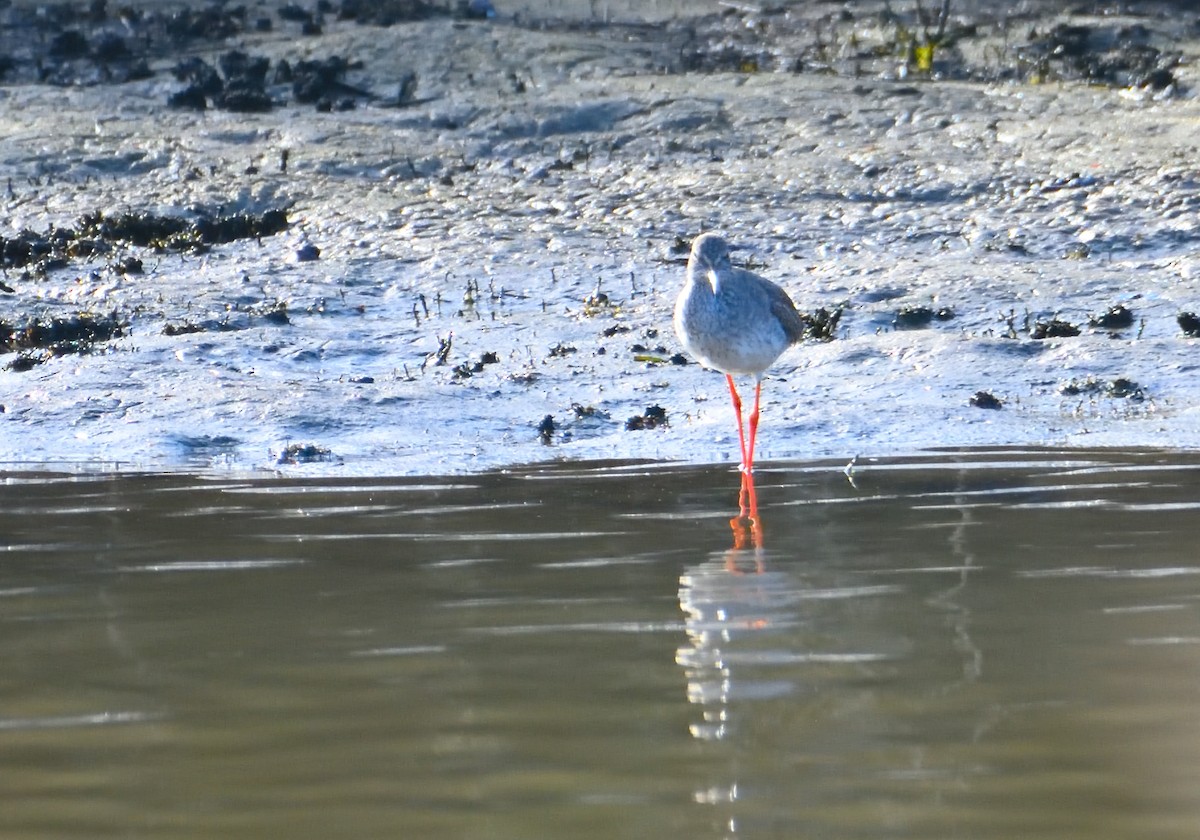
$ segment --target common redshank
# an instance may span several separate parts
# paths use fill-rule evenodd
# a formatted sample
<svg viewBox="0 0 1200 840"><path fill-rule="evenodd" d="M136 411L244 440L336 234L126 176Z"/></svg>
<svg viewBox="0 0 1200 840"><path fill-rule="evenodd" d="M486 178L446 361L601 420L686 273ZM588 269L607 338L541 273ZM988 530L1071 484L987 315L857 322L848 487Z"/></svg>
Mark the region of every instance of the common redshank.
<svg viewBox="0 0 1200 840"><path fill-rule="evenodd" d="M675 331L685 349L705 367L716 370L726 375L737 420L744 477L752 474L763 375L785 350L802 340L805 324L788 294L779 286L752 272L731 265L729 244L719 235L704 232L693 241L687 268L686 282L677 300L674 313ZM754 407L749 417L749 438L745 434L741 399L734 382L733 375L751 375L755 377Z"/></svg>

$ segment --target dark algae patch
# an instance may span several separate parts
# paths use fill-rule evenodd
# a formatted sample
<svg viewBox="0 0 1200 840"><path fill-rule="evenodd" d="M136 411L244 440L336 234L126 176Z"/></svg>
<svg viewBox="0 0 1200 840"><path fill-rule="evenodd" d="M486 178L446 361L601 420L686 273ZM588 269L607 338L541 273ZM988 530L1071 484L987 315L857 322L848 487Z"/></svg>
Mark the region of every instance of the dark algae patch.
<svg viewBox="0 0 1200 840"><path fill-rule="evenodd" d="M979 391L969 398L969 404L973 407L990 410L1000 410L1003 406L1003 401L998 398L989 391Z"/></svg>
<svg viewBox="0 0 1200 840"><path fill-rule="evenodd" d="M322 2L301 5L288 3L252 7L247 4L165 2L154 4L126 4L95 0L73 2L0 4L0 81L7 83L37 83L64 86L119 84L154 77L162 65L162 60L208 46L219 46L246 35L278 29L307 36L320 35L325 17L377 26L387 26L435 17L472 17L472 4L407 0ZM253 110L273 104L258 84L234 67L219 91L206 90L203 80L188 79L194 108L209 97L228 100L218 105L233 110ZM182 101L171 103L177 107L188 107Z"/></svg>
<svg viewBox="0 0 1200 840"><path fill-rule="evenodd" d="M1065 396L1101 396L1116 399L1126 399L1132 402L1144 402L1147 398L1147 394L1144 388L1134 381L1124 377L1120 377L1110 380L1098 379L1094 377L1089 377L1083 380L1073 381L1064 384L1060 389L1060 393Z"/></svg>
<svg viewBox="0 0 1200 840"><path fill-rule="evenodd" d="M488 351L481 354L479 360L464 362L454 367L451 373L455 379L467 379L485 370L486 366L499 363L500 359L497 353Z"/></svg>
<svg viewBox="0 0 1200 840"><path fill-rule="evenodd" d="M1177 316L1177 323L1184 334L1190 337L1200 337L1200 318L1195 313L1189 312L1184 312Z"/></svg>
<svg viewBox="0 0 1200 840"><path fill-rule="evenodd" d="M926 306L903 306L896 312L892 325L898 329L922 329L930 326L934 320L942 321L951 320L954 316L953 310L947 307L940 307L936 309Z"/></svg>
<svg viewBox="0 0 1200 840"><path fill-rule="evenodd" d="M200 214L190 218L139 211L112 213L96 211L83 215L73 227L53 227L41 233L27 230L0 239L0 269L22 271L24 281L72 266L72 262L107 258L110 271L120 276L141 275L145 269L141 258L120 251L132 247L161 251L203 253L213 246L274 235L288 229L287 211L273 208L260 214ZM119 314L101 315L86 312L68 316L19 316L14 320L0 320L0 353L19 354L4 367L9 370L25 371L54 357L95 352L97 345L126 334L129 322ZM289 324L286 307L281 301L243 312L244 317L272 324ZM228 320L220 322L169 324L162 331L167 335L245 328ZM4 291L15 294L16 289L5 282Z"/></svg>
<svg viewBox="0 0 1200 840"><path fill-rule="evenodd" d="M99 211L80 218L78 236L120 241L137 246L172 251L197 251L213 245L226 244L245 239L258 239L285 231L289 224L286 210L273 208L260 214L202 215L194 219L141 212L129 212L109 216Z"/></svg>
<svg viewBox="0 0 1200 840"><path fill-rule="evenodd" d="M1134 322L1134 312L1123 305L1118 304L1111 307L1105 312L1089 317L1089 325L1095 328L1116 330L1130 328Z"/></svg>
<svg viewBox="0 0 1200 840"><path fill-rule="evenodd" d="M1068 4L1035 1L1015 7L1010 4L940 3L822 4L822 12L795 14L796 4L729 4L715 13L687 17L667 24L664 30L627 25L629 39L668 38L678 48L662 70L677 73L753 73L782 71L862 77L878 76L928 80L1011 81L1034 84L1063 81L1162 91L1179 84L1175 72L1184 60L1177 42L1187 35L1187 24L1169 22L1195 9L1187 4L1121 3L1119 13L1091 3ZM1095 21L1102 14L1124 14L1144 20L1136 23ZM898 88L893 95L920 96L919 87Z"/></svg>
<svg viewBox="0 0 1200 840"><path fill-rule="evenodd" d="M371 92L347 83L345 77L348 72L362 69L364 64L336 55L321 59L305 59L292 62L281 60L272 65L268 57L250 55L237 49L220 55L217 68L196 55L177 63L172 71L175 78L185 86L169 95L167 105L177 109L204 110L210 107L233 112L262 113L287 102L287 93L295 103L314 105L322 112L352 110L359 99L373 99Z"/></svg>
<svg viewBox="0 0 1200 840"><path fill-rule="evenodd" d="M1181 54L1172 50L1163 50L1153 44L1154 35L1146 25L1119 26L1101 26L1063 21L1045 29L1034 28L1030 31L1028 42L1016 49L1018 76L1036 82L1069 79L1116 87L1132 87L1162 90L1175 83L1174 71L1181 61Z"/></svg>
<svg viewBox="0 0 1200 840"><path fill-rule="evenodd" d="M293 443L287 445L279 454L276 460L277 465L296 465L308 463L323 463L327 462L340 463L341 459L337 456L327 447L311 443L303 444Z"/></svg>
<svg viewBox="0 0 1200 840"><path fill-rule="evenodd" d="M818 339L824 341L833 340L836 336L837 327L843 314L843 308L839 307L832 309L822 307L810 313L801 313L800 317L804 325L804 338Z"/></svg>
<svg viewBox="0 0 1200 840"><path fill-rule="evenodd" d="M625 430L630 431L639 431L669 426L666 410L657 404L646 408L642 415L630 417L625 424Z"/></svg>
<svg viewBox="0 0 1200 840"><path fill-rule="evenodd" d="M659 56L660 72L754 74L777 71L862 77L891 76L924 80L1015 81L1036 84L1066 80L1113 87L1135 87L1159 92L1178 85L1177 70L1184 61L1178 44L1193 27L1194 4L1135 2L1118 4L1125 21L1096 20L1109 11L1102 6L1034 0L1023 4L939 3L828 3L798 15L796 3L730 3L709 14L682 15L661 25L593 18L581 20L514 13L509 25L533 29L602 30L621 40L640 43ZM388 27L433 18L487 18L487 4L470 0L353 0L255 5L247 4L166 2L142 5L83 0L73 3L5 3L0 39L0 81L68 85L118 84L162 74L165 62L184 54L190 56L170 70L185 86L170 95L171 107L256 112L276 107L284 90L297 102L315 104L323 110L347 110L371 94L346 83L343 72L355 63L352 58L306 59L287 69L238 51L224 53L219 71L194 55L205 48L216 50L257 33L280 31L302 42L320 37L333 22ZM920 96L919 88L908 85L895 95Z"/></svg>
<svg viewBox="0 0 1200 840"><path fill-rule="evenodd" d="M1056 318L1046 321L1040 321L1036 322L1030 334L1034 340L1043 340L1051 338L1078 337L1081 333L1079 327L1073 324Z"/></svg>
<svg viewBox="0 0 1200 840"><path fill-rule="evenodd" d="M108 315L81 313L67 318L54 317L17 323L0 320L0 353L18 353L17 357L5 365L5 369L21 372L32 368L52 358L67 355L94 352L96 345L125 335L128 323L115 313Z"/></svg>
<svg viewBox="0 0 1200 840"><path fill-rule="evenodd" d="M259 239L285 231L289 225L286 209L272 209L259 214L246 213L202 215L191 218L134 211L109 214L98 210L81 216L74 227L55 227L42 232L23 230L9 237L0 236L0 268L29 270L38 274L68 267L73 260L88 260L112 254L118 246L144 247L159 251L202 253L214 245L226 244L245 239ZM136 257L123 256L113 260L112 269L121 275L142 273L144 263Z"/></svg>

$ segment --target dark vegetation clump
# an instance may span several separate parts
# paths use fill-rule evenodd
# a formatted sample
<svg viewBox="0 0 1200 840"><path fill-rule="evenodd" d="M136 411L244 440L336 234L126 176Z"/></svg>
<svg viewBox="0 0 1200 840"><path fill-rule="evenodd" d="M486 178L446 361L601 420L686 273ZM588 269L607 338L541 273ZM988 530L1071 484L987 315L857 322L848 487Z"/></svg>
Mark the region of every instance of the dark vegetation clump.
<svg viewBox="0 0 1200 840"><path fill-rule="evenodd" d="M477 361L472 362L470 361L464 362L453 368L452 374L455 379L466 379L471 377L475 374L482 372L487 365L495 364L500 361L498 354L494 352L483 352Z"/></svg>
<svg viewBox="0 0 1200 840"><path fill-rule="evenodd" d="M276 462L280 465L297 465L307 463L330 462L336 462L340 460L329 448L315 444L302 444L295 443L287 445L279 455Z"/></svg>
<svg viewBox="0 0 1200 840"><path fill-rule="evenodd" d="M271 236L286 230L289 224L286 211L281 209L272 209L260 214L242 214L207 216L202 215L194 220L173 216L163 216L142 212L129 212L107 216L100 210L81 218L76 233L78 237L92 237L165 251L202 251L212 245L225 244L243 239Z"/></svg>
<svg viewBox="0 0 1200 840"><path fill-rule="evenodd" d="M315 105L321 112L353 110L357 100L373 98L368 91L347 84L343 79L349 71L363 69L362 61L353 61L337 55L322 59L302 60L292 63L282 59L272 68L270 59L264 56L253 56L239 50L233 50L220 55L216 68L199 57L191 57L177 63L172 73L185 87L171 94L167 102L172 108L202 110L210 106L231 112L258 113L269 111L279 103L273 98L270 87L280 85L290 85L292 97L298 103Z"/></svg>
<svg viewBox="0 0 1200 840"><path fill-rule="evenodd" d="M163 250L185 250L175 244L190 226L188 221L180 217L161 216L142 212L129 212L108 216L101 210L80 217L76 231L78 236L89 236L109 241L123 242L140 247L152 247Z"/></svg>
<svg viewBox="0 0 1200 840"><path fill-rule="evenodd" d="M1120 399L1128 399L1134 402L1143 402L1146 398L1146 393L1140 385L1133 381L1123 377L1115 379L1108 383L1105 389L1105 395Z"/></svg>
<svg viewBox="0 0 1200 840"><path fill-rule="evenodd" d="M1054 318L1047 322L1037 320L1030 334L1032 339L1041 340L1052 338L1075 337L1080 335L1081 331L1076 325Z"/></svg>
<svg viewBox="0 0 1200 840"><path fill-rule="evenodd" d="M1121 304L1117 304L1102 313L1089 317L1089 325L1094 328L1109 329L1116 330L1130 328L1134 322L1134 312Z"/></svg>
<svg viewBox="0 0 1200 840"><path fill-rule="evenodd" d="M0 267L7 269L16 269L33 268L41 273L64 266L66 262L70 236L55 230L41 234L26 229L11 237L0 236Z"/></svg>
<svg viewBox="0 0 1200 840"><path fill-rule="evenodd" d="M422 0L343 0L338 5L336 15L339 20L351 20L359 23L380 26L390 26L402 22L425 19L446 14L447 4L436 4Z"/></svg>
<svg viewBox="0 0 1200 840"><path fill-rule="evenodd" d="M837 327L844 310L841 306L831 310L822 307L810 313L801 313L800 318L804 325L803 337L825 341L833 340L836 336Z"/></svg>
<svg viewBox="0 0 1200 840"><path fill-rule="evenodd" d="M1124 377L1120 377L1112 380L1103 380L1089 377L1081 381L1074 380L1063 385L1060 389L1060 393L1065 396L1102 396L1118 399L1127 399L1133 402L1142 402L1146 400L1147 395L1143 387L1134 381Z"/></svg>
<svg viewBox="0 0 1200 840"><path fill-rule="evenodd" d="M984 409L993 410L997 410L1001 409L1004 402L988 391L979 391L969 398L969 404L974 407Z"/></svg>
<svg viewBox="0 0 1200 840"><path fill-rule="evenodd" d="M52 317L27 321L19 324L0 320L0 353L19 353L18 357L6 365L7 369L18 371L27 370L52 358L74 354L86 354L94 351L97 344L125 335L129 323L115 313L107 315L81 313L65 318Z"/></svg>
<svg viewBox="0 0 1200 840"><path fill-rule="evenodd" d="M135 211L112 214L96 211L82 216L74 227L52 228L44 232L23 230L10 237L0 236L0 269L25 269L40 274L67 267L73 259L88 259L113 253L116 244L151 248L157 251L203 252L213 245L225 244L242 239L270 236L286 230L289 224L286 210L272 209L259 214L201 215L194 219ZM144 269L142 261L134 256L122 256L113 262L111 269L122 275L141 273Z"/></svg>
<svg viewBox="0 0 1200 840"><path fill-rule="evenodd" d="M606 411L591 405L586 406L579 403L572 403L571 410L575 420L609 419L610 415Z"/></svg>
<svg viewBox="0 0 1200 840"><path fill-rule="evenodd" d="M636 431L654 429L660 427L665 427L669 425L666 412L661 406L654 405L648 407L642 415L630 417L625 424L625 430L630 431Z"/></svg>
<svg viewBox="0 0 1200 840"><path fill-rule="evenodd" d="M927 306L917 306L909 305L899 308L893 320L893 326L898 329L920 329L928 327L934 320L943 321L952 319L955 314L951 308L941 307L936 310Z"/></svg>
<svg viewBox="0 0 1200 840"><path fill-rule="evenodd" d="M164 24L165 32L172 39L180 43L201 40L209 41L226 39L241 33L246 29L247 19L245 6L225 8L224 4L212 4L196 10L186 7L173 12Z"/></svg>
<svg viewBox="0 0 1200 840"><path fill-rule="evenodd" d="M1101 26L1062 22L1040 32L1036 27L1030 31L1028 42L1015 50L1019 76L1034 82L1068 79L1115 87L1132 87L1162 90L1175 83L1174 69L1181 63L1182 54L1176 51L1163 51L1151 43L1153 36L1148 28L1139 24L1123 27Z"/></svg>
<svg viewBox="0 0 1200 840"><path fill-rule="evenodd" d="M1184 334L1190 337L1200 337L1200 318L1195 313L1189 312L1182 312L1177 317L1177 322Z"/></svg>
<svg viewBox="0 0 1200 840"><path fill-rule="evenodd" d="M0 2L3 19L0 29L0 79L7 83L40 83L68 86L114 84L153 77L152 64L180 54L219 47L248 33L273 31L277 27L298 27L300 35L321 35L325 18L382 26L437 17L471 18L488 16L488 4L479 0L351 0L277 4L272 10L240 3L215 2L144 4L144 8L102 0L79 0L75 2L25 3ZM210 99L216 107L242 111L268 107L271 102L260 80L236 66L215 89L207 72L188 79L188 87L170 96L172 107L204 108ZM179 66L199 70L193 60Z"/></svg>
<svg viewBox="0 0 1200 840"><path fill-rule="evenodd" d="M859 77L894 76L930 80L1017 81L1034 84L1070 80L1114 87L1130 87L1161 91L1179 84L1175 72L1184 59L1178 43L1187 36L1187 26L1166 24L1171 18L1146 3L1131 2L1122 7L1126 15L1141 17L1146 23L1096 22L1071 17L1096 14L1089 3L1068 7L1052 3L972 5L964 10L961 3L934 3L832 4L822 13L818 4L732 4L712 14L690 16L665 25L666 36L678 44L675 60L662 68L667 72L746 73L785 71ZM661 29L627 27L629 39L662 38ZM896 90L893 95L921 95L918 87ZM809 14L796 14L797 9L807 7Z"/></svg>
<svg viewBox="0 0 1200 840"><path fill-rule="evenodd" d="M163 335L171 337L206 332L214 330L222 330L231 329L223 323L211 322L205 323L195 322L189 320L179 324L168 323L164 326L162 331Z"/></svg>
<svg viewBox="0 0 1200 840"><path fill-rule="evenodd" d="M684 15L662 25L515 15L514 26L603 29L662 55L662 72L760 72L783 71L862 77L901 75L916 78L1037 83L1072 80L1101 85L1162 91L1180 85L1176 73L1184 58L1178 46L1195 28L1177 19L1192 9L1180 0L1174 13L1163 14L1157 6L1135 0L1121 5L1125 17L1138 17L1137 22L1096 20L1092 3L971 4L935 3L729 4L710 14ZM0 76L5 82L80 85L113 84L154 76L153 66L178 55L218 49L249 34L279 29L305 36L321 35L330 20L383 27L438 17L487 18L492 12L486 0L325 0L257 5L221 2L132 6L106 0L78 0L69 3L0 2L5 17L0 35ZM268 86L283 80L261 79L237 66L214 90L211 78L188 78L185 87L169 96L172 107L256 111L275 106ZM292 89L296 99L330 110L353 107L361 92L339 92L340 76L321 78L345 58L318 67L316 91L305 84ZM920 96L913 85L894 94Z"/></svg>
<svg viewBox="0 0 1200 840"><path fill-rule="evenodd" d="M370 98L370 93L347 84L343 80L348 71L362 69L363 65L361 61L350 61L340 56L334 56L321 60L301 60L293 66L281 61L277 74L280 78L289 77L292 85L292 93L296 102L303 104L316 104L320 110L331 110L337 105L345 105L348 96L352 108L354 98Z"/></svg>

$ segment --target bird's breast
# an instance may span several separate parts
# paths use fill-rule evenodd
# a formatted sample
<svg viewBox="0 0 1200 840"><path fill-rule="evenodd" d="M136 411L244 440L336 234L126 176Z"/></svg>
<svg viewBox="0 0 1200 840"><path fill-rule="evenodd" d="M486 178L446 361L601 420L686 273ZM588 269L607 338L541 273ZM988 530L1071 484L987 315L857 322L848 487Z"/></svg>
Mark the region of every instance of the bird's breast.
<svg viewBox="0 0 1200 840"><path fill-rule="evenodd" d="M676 332L686 350L704 366L732 374L759 374L772 364L790 343L781 325L771 313L769 305L751 290L747 295L732 294L729 283L724 285L722 294L714 294L708 283L690 283L677 300L674 319Z"/></svg>

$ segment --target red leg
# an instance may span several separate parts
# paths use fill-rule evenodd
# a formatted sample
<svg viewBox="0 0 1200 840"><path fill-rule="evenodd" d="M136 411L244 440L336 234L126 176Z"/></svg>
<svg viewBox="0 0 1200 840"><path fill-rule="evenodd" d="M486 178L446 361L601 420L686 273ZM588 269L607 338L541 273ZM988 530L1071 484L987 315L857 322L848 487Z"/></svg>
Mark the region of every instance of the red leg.
<svg viewBox="0 0 1200 840"><path fill-rule="evenodd" d="M736 415L741 453L741 466L744 471L748 471L747 450L747 446L743 423L742 407L742 403L733 379L731 375L727 374L727 379Z"/></svg>
<svg viewBox="0 0 1200 840"><path fill-rule="evenodd" d="M754 454L754 450L760 413L761 379L759 379L756 384L754 408L749 418L749 429L748 459L746 471L752 473Z"/></svg>
<svg viewBox="0 0 1200 840"><path fill-rule="evenodd" d="M737 552L753 546L755 550L755 571L759 573L763 571L761 552L763 545L763 533L758 511L757 496L752 473L754 441L756 437L761 397L761 379L756 384L754 409L750 416L749 446L743 424L742 403L731 375L726 374L737 419L742 459L741 464L741 486L739 496L739 516L729 521L734 534L734 550L727 555L726 564L729 571L740 574L741 570L737 566Z"/></svg>

